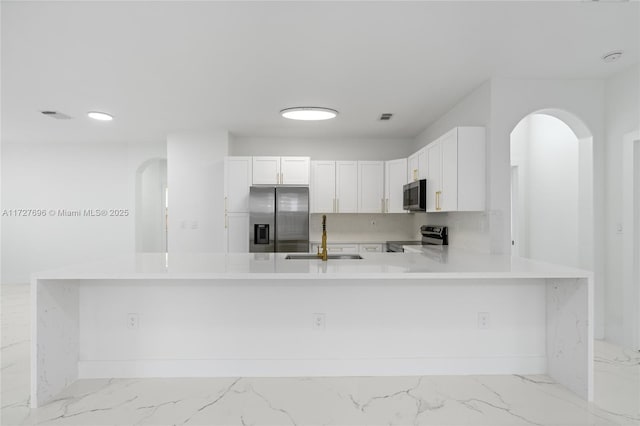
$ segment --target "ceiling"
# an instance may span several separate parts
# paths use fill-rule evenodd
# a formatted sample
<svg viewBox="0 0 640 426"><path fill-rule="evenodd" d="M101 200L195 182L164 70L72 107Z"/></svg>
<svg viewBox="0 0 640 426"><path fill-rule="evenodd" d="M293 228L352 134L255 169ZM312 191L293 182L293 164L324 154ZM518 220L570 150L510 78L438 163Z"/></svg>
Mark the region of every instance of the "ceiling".
<svg viewBox="0 0 640 426"><path fill-rule="evenodd" d="M87 142L98 141L143 142L164 140L168 133L187 130L226 129L238 136L294 137L405 138L413 137L477 86L491 77L559 79L604 78L639 61L640 2L486 2L482 1L412 2L264 2L2 2L2 76L2 138L10 142ZM339 109L339 118L324 122L296 122L280 118L279 109L313 105ZM106 111L117 117L110 123L96 122L85 117L88 110ZM626 51L620 61L606 65L600 58L604 53L619 49ZM40 110L55 110L74 117L70 120L56 120L40 114ZM385 111L396 114L389 123L376 120Z"/></svg>

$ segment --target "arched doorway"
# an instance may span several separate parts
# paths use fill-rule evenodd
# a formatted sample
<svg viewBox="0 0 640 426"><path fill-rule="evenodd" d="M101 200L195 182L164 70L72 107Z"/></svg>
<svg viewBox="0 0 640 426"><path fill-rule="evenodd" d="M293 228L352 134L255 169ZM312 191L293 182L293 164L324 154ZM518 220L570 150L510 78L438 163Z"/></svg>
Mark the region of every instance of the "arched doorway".
<svg viewBox="0 0 640 426"><path fill-rule="evenodd" d="M579 119L566 111L546 109L531 113L522 119L511 132L512 236L512 253L519 256L593 270L594 229L593 214L593 172L592 135Z"/></svg>
<svg viewBox="0 0 640 426"><path fill-rule="evenodd" d="M136 172L136 252L167 252L167 159L154 158L146 161L139 166Z"/></svg>

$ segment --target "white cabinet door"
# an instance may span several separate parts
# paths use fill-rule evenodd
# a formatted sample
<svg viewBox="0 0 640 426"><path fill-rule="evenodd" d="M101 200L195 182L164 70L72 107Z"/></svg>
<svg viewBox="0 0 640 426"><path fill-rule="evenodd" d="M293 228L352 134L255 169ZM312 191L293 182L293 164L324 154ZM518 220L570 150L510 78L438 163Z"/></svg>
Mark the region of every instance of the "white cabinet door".
<svg viewBox="0 0 640 426"><path fill-rule="evenodd" d="M419 159L418 152L417 152L408 157L407 162L407 183L409 183L418 180L419 166Z"/></svg>
<svg viewBox="0 0 640 426"><path fill-rule="evenodd" d="M226 242L226 251L229 253L249 253L249 223L250 225L249 217L249 213L227 213L225 218Z"/></svg>
<svg viewBox="0 0 640 426"><path fill-rule="evenodd" d="M252 181L252 157L225 157L224 165L225 169L225 211L232 212L249 212L249 192Z"/></svg>
<svg viewBox="0 0 640 426"><path fill-rule="evenodd" d="M336 208L336 162L332 161L312 161L311 164L310 209L311 213L334 213Z"/></svg>
<svg viewBox="0 0 640 426"><path fill-rule="evenodd" d="M427 148L425 147L408 157L407 174L407 183L413 182L418 180L427 178Z"/></svg>
<svg viewBox="0 0 640 426"><path fill-rule="evenodd" d="M328 253L348 253L353 254L358 253L358 245L356 244L343 244L336 243L332 244L327 244L327 249Z"/></svg>
<svg viewBox="0 0 640 426"><path fill-rule="evenodd" d="M458 206L458 133L456 128L452 130L440 138L441 154L442 159L441 166L441 188L439 198L440 211L456 211Z"/></svg>
<svg viewBox="0 0 640 426"><path fill-rule="evenodd" d="M280 183L280 157L253 157L253 165L252 169L253 179L253 184L270 184L274 185Z"/></svg>
<svg viewBox="0 0 640 426"><path fill-rule="evenodd" d="M403 186L406 182L407 168L407 159L402 158L385 162L385 213L401 213L406 211L403 208Z"/></svg>
<svg viewBox="0 0 640 426"><path fill-rule="evenodd" d="M309 185L310 167L310 157L281 157L280 162L280 184L299 185Z"/></svg>
<svg viewBox="0 0 640 426"><path fill-rule="evenodd" d="M382 213L384 206L384 161L358 161L358 213Z"/></svg>
<svg viewBox="0 0 640 426"><path fill-rule="evenodd" d="M336 212L343 213L354 213L358 212L358 161L336 161Z"/></svg>
<svg viewBox="0 0 640 426"><path fill-rule="evenodd" d="M427 198L426 203L428 212L435 212L441 210L439 199L441 191L441 148L440 141L438 140L427 146Z"/></svg>

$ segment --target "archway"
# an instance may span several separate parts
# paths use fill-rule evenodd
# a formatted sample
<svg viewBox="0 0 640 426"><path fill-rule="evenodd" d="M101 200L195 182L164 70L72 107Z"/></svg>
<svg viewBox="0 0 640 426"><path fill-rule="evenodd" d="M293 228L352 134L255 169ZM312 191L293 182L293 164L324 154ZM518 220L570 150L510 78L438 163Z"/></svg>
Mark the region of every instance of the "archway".
<svg viewBox="0 0 640 426"><path fill-rule="evenodd" d="M512 246L515 255L593 270L594 230L593 207L593 145L591 133L577 117L565 111L553 109L545 109L533 112L525 117L516 125L511 134L512 202Z"/></svg>
<svg viewBox="0 0 640 426"><path fill-rule="evenodd" d="M135 216L136 232L136 252L167 252L167 159L155 158L146 161L139 166L136 172L136 212Z"/></svg>

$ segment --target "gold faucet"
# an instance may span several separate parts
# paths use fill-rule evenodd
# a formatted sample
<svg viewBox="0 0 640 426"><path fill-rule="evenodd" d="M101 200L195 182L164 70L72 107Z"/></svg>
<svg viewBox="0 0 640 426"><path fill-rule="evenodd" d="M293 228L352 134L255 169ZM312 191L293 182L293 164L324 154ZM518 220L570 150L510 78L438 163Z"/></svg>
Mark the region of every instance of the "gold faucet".
<svg viewBox="0 0 640 426"><path fill-rule="evenodd" d="M322 242L321 244L322 252L320 252L320 247L318 247L318 254L317 252L318 257L322 259L322 261L328 261L327 246L326 221L326 215L322 215Z"/></svg>

